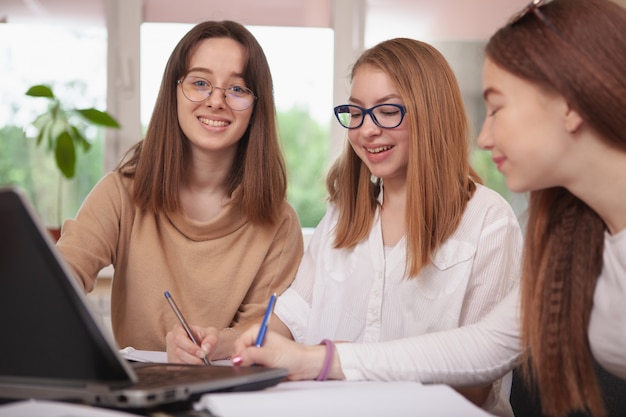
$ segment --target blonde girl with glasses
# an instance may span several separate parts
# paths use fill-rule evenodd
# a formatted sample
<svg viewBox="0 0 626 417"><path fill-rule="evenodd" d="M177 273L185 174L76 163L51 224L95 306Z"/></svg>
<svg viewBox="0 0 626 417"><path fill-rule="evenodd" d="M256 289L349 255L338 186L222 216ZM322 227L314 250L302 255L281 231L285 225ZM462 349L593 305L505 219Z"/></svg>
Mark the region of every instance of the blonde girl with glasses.
<svg viewBox="0 0 626 417"><path fill-rule="evenodd" d="M196 338L211 346L205 353L210 359L229 356L236 335L262 315L270 294L283 292L293 279L303 251L302 233L297 215L286 201L286 171L278 140L271 73L263 50L251 33L237 22L200 22L178 42L167 63L159 92L145 138L134 146L116 170L104 176L84 202L75 219L66 221L58 247L73 268L87 292L93 290L99 269L111 264L115 267L111 295L111 316L114 335L119 346L148 350L173 351L193 343L180 326L164 295L167 290L175 300L196 333Z"/></svg>
<svg viewBox="0 0 626 417"><path fill-rule="evenodd" d="M421 381L420 365L405 355L395 355L411 338L468 325L481 319L518 284L522 236L516 216L507 202L495 192L483 186L468 161L469 128L457 81L445 58L432 46L416 40L402 38L385 41L363 53L353 67L348 102L335 108L338 120L347 129L347 140L342 154L326 176L330 204L305 253L293 284L278 298L265 343L261 348L254 348L258 327L252 328L237 340L234 363L248 365L254 363L289 368L289 379L409 380ZM501 399L498 378L475 387L454 385L465 397L499 415L512 415L506 397Z"/></svg>

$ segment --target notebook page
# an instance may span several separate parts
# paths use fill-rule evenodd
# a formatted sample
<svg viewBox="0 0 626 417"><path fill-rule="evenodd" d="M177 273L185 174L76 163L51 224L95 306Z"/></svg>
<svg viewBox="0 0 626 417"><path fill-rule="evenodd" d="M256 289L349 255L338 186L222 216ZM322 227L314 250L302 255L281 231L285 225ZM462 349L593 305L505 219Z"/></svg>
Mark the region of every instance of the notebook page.
<svg viewBox="0 0 626 417"><path fill-rule="evenodd" d="M379 417L383 416L406 417L420 415L434 417L462 416L467 417L490 417L488 413L472 404L456 391L446 385L424 385L414 382L326 381L299 381L295 382L283 382L276 386L261 391L205 394L193 407L197 410L206 410L221 417L249 417L253 415L270 415L274 417L301 417L340 416Z"/></svg>

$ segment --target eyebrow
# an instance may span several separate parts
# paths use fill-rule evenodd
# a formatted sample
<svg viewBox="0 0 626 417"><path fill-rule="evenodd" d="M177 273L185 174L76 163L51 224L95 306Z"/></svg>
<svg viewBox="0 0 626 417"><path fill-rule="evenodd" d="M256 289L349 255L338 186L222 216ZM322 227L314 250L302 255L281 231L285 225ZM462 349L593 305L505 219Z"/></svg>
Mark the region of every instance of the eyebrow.
<svg viewBox="0 0 626 417"><path fill-rule="evenodd" d="M389 100L390 99L395 98L399 99L402 98L398 95L396 94L390 94L383 97L382 97L375 102L377 104L383 103ZM364 103L358 99L351 96L348 99L348 101L361 105Z"/></svg>
<svg viewBox="0 0 626 417"><path fill-rule="evenodd" d="M495 94L499 94L500 92L496 89L492 87L489 87L484 90L482 95L484 100L487 100L489 95Z"/></svg>
<svg viewBox="0 0 626 417"><path fill-rule="evenodd" d="M208 75L213 75L214 73L213 71L207 68L201 67L195 67L188 70L188 73L194 72L198 72L205 73ZM242 73L234 72L230 74L231 77L235 77L239 78L244 79L244 75Z"/></svg>

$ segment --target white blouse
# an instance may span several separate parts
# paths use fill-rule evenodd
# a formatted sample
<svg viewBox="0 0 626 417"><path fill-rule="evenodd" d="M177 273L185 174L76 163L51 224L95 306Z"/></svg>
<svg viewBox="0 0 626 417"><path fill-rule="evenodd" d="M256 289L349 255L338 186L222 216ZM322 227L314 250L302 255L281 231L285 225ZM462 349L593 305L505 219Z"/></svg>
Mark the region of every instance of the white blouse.
<svg viewBox="0 0 626 417"><path fill-rule="evenodd" d="M417 336L467 325L479 321L518 284L522 241L522 234L514 212L506 201L494 191L479 185L473 197L468 203L459 227L434 255L432 263L423 269L417 277L405 278L405 238L385 255L380 220L377 216L368 238L351 249L333 249L334 231L338 215L336 208L331 206L316 229L291 287L278 298L275 313L291 331L296 341L315 345L325 338L337 341L364 342L357 344L337 344L344 372L349 379L406 380L422 380L409 361L398 367L387 367L377 354L374 362L362 362L357 352L359 348L379 350L388 344L371 344ZM407 343L402 352L404 356L411 356L411 346ZM343 348L348 346L354 347L354 352Z"/></svg>
<svg viewBox="0 0 626 417"><path fill-rule="evenodd" d="M520 338L519 290L516 288L479 323L452 330L377 344L336 344L343 371L348 380L369 379L377 375L397 376L403 372L424 383L443 383L453 385L474 385L491 381L503 375L515 365L521 351ZM588 333L592 353L597 361L608 371L621 378L626 380L626 309L624 305L626 298L626 229L613 236L605 233L603 269L596 286Z"/></svg>
<svg viewBox="0 0 626 417"><path fill-rule="evenodd" d="M597 283L594 295L594 304L591 314L588 334L592 353L600 365L610 372L621 378L626 380L626 243L626 229L612 236L606 231L604 242L603 269Z"/></svg>

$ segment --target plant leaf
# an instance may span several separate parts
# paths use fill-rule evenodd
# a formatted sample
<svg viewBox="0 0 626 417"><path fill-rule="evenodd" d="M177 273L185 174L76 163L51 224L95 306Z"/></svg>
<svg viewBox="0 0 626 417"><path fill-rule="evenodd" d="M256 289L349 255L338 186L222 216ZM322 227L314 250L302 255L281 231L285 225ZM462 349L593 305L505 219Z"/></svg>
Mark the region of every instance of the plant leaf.
<svg viewBox="0 0 626 417"><path fill-rule="evenodd" d="M91 143L88 141L80 130L74 126L71 126L71 133L73 138L75 142L81 146L85 152L89 151L91 147Z"/></svg>
<svg viewBox="0 0 626 417"><path fill-rule="evenodd" d="M45 85L36 85L31 87L30 87L26 93L26 95L34 97L44 97L52 99L56 98L55 97L50 87Z"/></svg>
<svg viewBox="0 0 626 417"><path fill-rule="evenodd" d="M85 119L93 124L113 128L120 128L120 126L116 119L107 113L101 111L94 108L88 108L86 109L77 109L76 111L84 117Z"/></svg>
<svg viewBox="0 0 626 417"><path fill-rule="evenodd" d="M74 142L70 134L66 131L64 131L56 138L55 151L55 158L57 166L62 173L68 180L75 176L76 158L76 152Z"/></svg>

